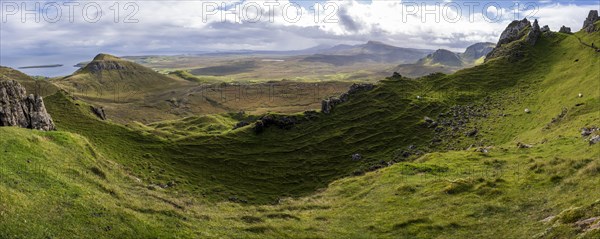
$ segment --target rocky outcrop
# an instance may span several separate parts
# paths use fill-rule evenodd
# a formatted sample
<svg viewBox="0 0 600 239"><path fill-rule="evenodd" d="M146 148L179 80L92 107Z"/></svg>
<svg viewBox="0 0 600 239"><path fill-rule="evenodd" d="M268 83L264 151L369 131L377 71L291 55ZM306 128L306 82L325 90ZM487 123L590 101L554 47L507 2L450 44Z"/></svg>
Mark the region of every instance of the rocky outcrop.
<svg viewBox="0 0 600 239"><path fill-rule="evenodd" d="M542 27L541 30L543 33L551 32L551 30L548 25L546 25Z"/></svg>
<svg viewBox="0 0 600 239"><path fill-rule="evenodd" d="M520 59L523 55L520 49L522 45L513 46L509 50L506 45L520 40L525 38L525 42L529 43L531 45L535 45L541 34L541 30L536 20L532 26L531 22L525 18L520 21L514 21L505 29L501 35L499 40L496 46L486 57L486 61L502 56L507 56L513 59Z"/></svg>
<svg viewBox="0 0 600 239"><path fill-rule="evenodd" d="M520 21L514 21L503 31L497 44L497 48L503 45L520 39L528 33L525 30L529 27L531 27L531 24L526 18Z"/></svg>
<svg viewBox="0 0 600 239"><path fill-rule="evenodd" d="M562 33L571 34L572 32L570 27L567 27L563 25L560 29L559 32Z"/></svg>
<svg viewBox="0 0 600 239"><path fill-rule="evenodd" d="M584 22L583 28L582 29L587 32L590 33L594 32L598 30L595 26L595 22L599 21L600 19L599 15L597 10L591 10L588 15L588 16Z"/></svg>
<svg viewBox="0 0 600 239"><path fill-rule="evenodd" d="M361 91L368 91L373 89L375 85L371 84L353 84L347 93L344 93L338 97L331 97L322 101L321 112L327 114L331 113L332 109L337 105L344 102L348 101L351 95Z"/></svg>
<svg viewBox="0 0 600 239"><path fill-rule="evenodd" d="M53 130L55 129L54 123L46 110L42 97L32 94L27 96L25 88L15 81L0 81L0 126L15 126L46 131Z"/></svg>
<svg viewBox="0 0 600 239"><path fill-rule="evenodd" d="M535 45L540 36L541 36L542 32L538 23L537 19L536 19L533 24L529 33L527 37L527 40L530 45Z"/></svg>

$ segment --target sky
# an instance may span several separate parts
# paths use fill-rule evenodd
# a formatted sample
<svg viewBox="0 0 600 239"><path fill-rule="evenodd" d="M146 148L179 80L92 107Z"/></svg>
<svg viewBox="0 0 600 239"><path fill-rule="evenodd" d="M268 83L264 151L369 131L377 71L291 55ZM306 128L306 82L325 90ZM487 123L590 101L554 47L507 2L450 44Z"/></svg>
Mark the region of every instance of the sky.
<svg viewBox="0 0 600 239"><path fill-rule="evenodd" d="M548 25L553 31L565 25L577 31L581 28L589 10L600 8L599 0L583 1L492 1L446 0L435 1L397 0L353 0L339 1L307 0L242 0L222 1L178 0L158 1L154 0L126 1L99 0L95 1L20 1L2 0L0 4L2 16L0 20L0 64L13 67L43 64L72 64L90 59L100 52L117 55L182 54L192 54L211 51L252 50L294 50L341 44L359 44L372 40L403 47L460 51L472 44L479 42L496 42L502 31L511 21L524 18L538 19L541 25Z"/></svg>

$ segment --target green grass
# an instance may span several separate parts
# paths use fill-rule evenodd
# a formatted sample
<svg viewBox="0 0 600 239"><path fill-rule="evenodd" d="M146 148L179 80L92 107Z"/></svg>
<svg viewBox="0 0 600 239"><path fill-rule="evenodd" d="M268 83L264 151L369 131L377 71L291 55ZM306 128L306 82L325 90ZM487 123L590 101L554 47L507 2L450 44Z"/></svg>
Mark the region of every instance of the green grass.
<svg viewBox="0 0 600 239"><path fill-rule="evenodd" d="M256 135L250 126L234 130L227 130L234 122L230 116L202 116L132 128L98 120L89 111L89 106L60 92L44 100L60 131L46 133L10 128L1 128L0 149L10 150L10 158L2 157L8 168L0 174L8 178L1 185L0 237L112 237L257 238L498 238L570 238L578 236L594 238L599 230L586 233L574 227L573 222L599 215L596 202L600 197L600 145L590 145L580 134L580 128L600 123L599 54L580 44L577 37L588 42L600 40L600 33L560 34L542 38L536 46L523 49L524 58L518 60L501 58L449 75L436 74L421 79L391 78L381 81L374 90L353 95L349 101L336 107L333 112L299 124L289 130L270 128ZM482 105L487 116L473 118L455 135L444 138L441 143L432 143L435 132L424 123L424 116L436 119L454 105ZM44 175L17 174L19 167L29 167L28 158L44 163ZM412 145L425 154L400 160L395 156ZM465 131L477 127L480 133L475 137L465 137ZM532 144L532 149L518 149L516 142ZM372 172L365 172L392 161L397 163ZM110 217L94 218L98 207ZM551 124L564 107L567 115ZM364 159L354 162L350 155L360 153ZM543 224L542 219L557 215L555 221ZM489 154L474 150L487 145ZM40 210L52 211L49 215L39 214ZM69 175L78 179L67 181ZM71 169L60 164L74 165ZM223 129L208 130L210 126Z"/></svg>

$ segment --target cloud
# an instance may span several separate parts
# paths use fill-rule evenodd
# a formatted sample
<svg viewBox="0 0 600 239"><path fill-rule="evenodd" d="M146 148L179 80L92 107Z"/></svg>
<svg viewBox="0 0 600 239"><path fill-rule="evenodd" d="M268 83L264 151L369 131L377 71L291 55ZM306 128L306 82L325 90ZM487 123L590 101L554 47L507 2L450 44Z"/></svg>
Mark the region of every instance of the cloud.
<svg viewBox="0 0 600 239"><path fill-rule="evenodd" d="M504 6L500 6L502 18L493 22L486 18L495 18L496 9L489 14L483 3L473 12L459 2L439 1L437 6L435 1L417 2L416 9L435 9L439 15L424 14L421 10L417 12L398 1L319 1L311 5L304 2L300 8L288 0L279 0L277 6L269 7L264 5L267 1L221 1L171 1L167 4L159 1L139 1L126 8L126 2L120 2L118 15L113 9L115 2L106 1L98 2L102 10L102 19L94 23L88 22L81 14L83 7L90 2L80 2L72 23L68 20L66 7L62 9L62 19L54 24L43 19L36 23L33 16L27 14L25 24L21 20L20 14L10 15L3 13L3 21L0 29L1 39L0 45L2 64L11 64L7 60L22 56L49 55L83 55L91 57L99 52L107 52L119 55L161 54L182 54L213 50L251 49L258 50L290 50L307 48L322 44L356 44L371 40L386 42L397 46L434 49L443 48L459 51L476 42L495 42L508 23L514 19L514 11ZM552 3L541 5L532 17L539 19L541 25L548 25L555 30L564 24L575 30L579 30L590 9L597 9L598 5L580 5ZM262 6L261 12L247 6L248 14L242 11L249 3ZM459 4L460 9L444 8L447 4ZM522 17L532 13L524 10L517 16ZM259 21L251 21L258 14L262 15ZM294 18L298 10L303 14L298 18ZM449 21L457 16L462 16L458 21ZM138 23L124 23L128 20L136 20ZM90 8L89 15L97 13Z"/></svg>

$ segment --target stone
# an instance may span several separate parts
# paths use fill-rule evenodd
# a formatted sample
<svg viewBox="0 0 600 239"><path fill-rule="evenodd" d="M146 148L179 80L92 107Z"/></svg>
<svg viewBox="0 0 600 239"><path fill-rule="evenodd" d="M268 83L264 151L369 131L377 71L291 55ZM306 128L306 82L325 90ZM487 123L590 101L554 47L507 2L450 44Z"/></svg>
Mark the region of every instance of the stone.
<svg viewBox="0 0 600 239"><path fill-rule="evenodd" d="M541 30L543 33L551 32L551 30L548 25L546 25L542 27Z"/></svg>
<svg viewBox="0 0 600 239"><path fill-rule="evenodd" d="M362 159L362 155L361 155L357 153L351 155L351 159L354 161L360 161Z"/></svg>
<svg viewBox="0 0 600 239"><path fill-rule="evenodd" d="M581 94L580 92L578 95L578 98L582 98L583 96L582 92Z"/></svg>
<svg viewBox="0 0 600 239"><path fill-rule="evenodd" d="M584 22L583 28L582 29L588 33L590 33L594 32L598 30L595 26L595 22L599 21L600 19L599 15L597 10L591 10L588 15L588 16Z"/></svg>
<svg viewBox="0 0 600 239"><path fill-rule="evenodd" d="M55 130L55 126L49 114L47 112L42 97L37 95L27 95L25 88L15 81L0 81L0 126L15 126L45 131Z"/></svg>
<svg viewBox="0 0 600 239"><path fill-rule="evenodd" d="M592 137L591 137L589 141L589 144L592 145L596 144L600 142L600 135L596 135Z"/></svg>
<svg viewBox="0 0 600 239"><path fill-rule="evenodd" d="M106 115L103 107L98 107L90 106L91 109L94 114L99 118L103 120L107 120Z"/></svg>
<svg viewBox="0 0 600 239"><path fill-rule="evenodd" d="M560 29L559 32L561 33L572 34L571 30L572 29L563 25Z"/></svg>
<svg viewBox="0 0 600 239"><path fill-rule="evenodd" d="M526 144L519 142L518 141L517 146L518 148L522 149L531 148L532 146L533 145Z"/></svg>
<svg viewBox="0 0 600 239"><path fill-rule="evenodd" d="M523 111L528 114L531 113L531 110L527 108Z"/></svg>
<svg viewBox="0 0 600 239"><path fill-rule="evenodd" d="M599 128L594 126L590 127L586 127L582 128L582 132L581 133L582 137L586 137L591 135L594 132L599 130Z"/></svg>

